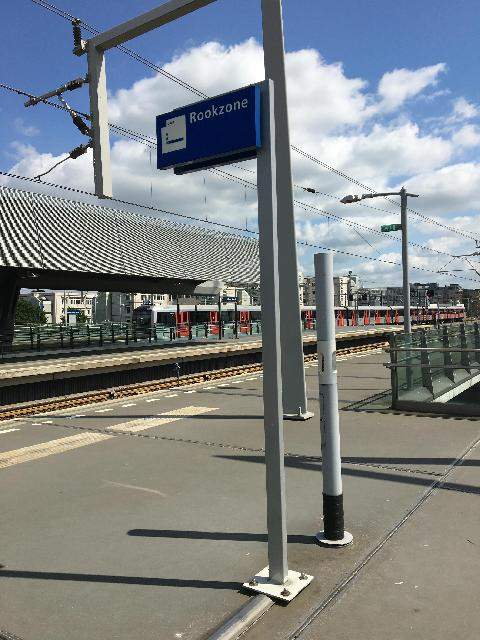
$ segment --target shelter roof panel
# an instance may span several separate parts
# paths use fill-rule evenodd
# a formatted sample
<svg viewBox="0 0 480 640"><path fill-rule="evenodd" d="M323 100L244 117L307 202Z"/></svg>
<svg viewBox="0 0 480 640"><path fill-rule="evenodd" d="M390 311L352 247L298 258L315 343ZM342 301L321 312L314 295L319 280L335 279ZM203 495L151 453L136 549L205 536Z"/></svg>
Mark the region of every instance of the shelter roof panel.
<svg viewBox="0 0 480 640"><path fill-rule="evenodd" d="M196 226L176 223L160 218L89 203L6 187L0 187L0 266L109 274L124 274L133 276L201 281L219 278L231 283L259 282L258 243L255 239Z"/></svg>

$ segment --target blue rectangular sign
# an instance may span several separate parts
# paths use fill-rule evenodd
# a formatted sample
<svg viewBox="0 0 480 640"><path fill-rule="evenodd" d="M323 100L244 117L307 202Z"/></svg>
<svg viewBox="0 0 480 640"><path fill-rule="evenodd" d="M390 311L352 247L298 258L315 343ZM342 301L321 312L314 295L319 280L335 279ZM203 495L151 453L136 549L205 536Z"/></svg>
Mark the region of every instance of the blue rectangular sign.
<svg viewBox="0 0 480 640"><path fill-rule="evenodd" d="M183 173L236 160L246 159L255 157L261 144L260 125L260 89L256 84L176 109L166 114L158 115L156 119L157 143L157 168L164 169L175 167L177 173Z"/></svg>

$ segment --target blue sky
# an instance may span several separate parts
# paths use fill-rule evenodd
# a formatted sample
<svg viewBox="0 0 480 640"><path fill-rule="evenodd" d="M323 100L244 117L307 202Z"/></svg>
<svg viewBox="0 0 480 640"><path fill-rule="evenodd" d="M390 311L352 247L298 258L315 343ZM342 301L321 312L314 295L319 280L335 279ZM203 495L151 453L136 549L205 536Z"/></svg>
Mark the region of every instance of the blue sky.
<svg viewBox="0 0 480 640"><path fill-rule="evenodd" d="M376 84L384 72L396 68L416 68L444 61L448 66L448 88L474 102L480 102L480 85L475 79L475 71L480 65L480 49L478 45L480 10L476 0L362 0L337 0L333 3L310 0L285 0L284 5L286 50L315 47L328 62L342 61L347 75L364 77L372 84ZM83 73L83 62L71 54L71 29L69 23L27 0L4 2L2 13L7 27L2 34L2 81L34 91L41 91ZM216 38L226 44L238 42L252 36L261 40L260 0L220 0L182 20L136 40L131 46L156 62L167 62L176 51ZM58 0L57 6L74 15L80 15L86 22L103 29L157 6L157 1L137 0L133 3L124 0L78 1ZM4 93L1 100L3 118L0 132L2 147L10 143L11 133L8 123L20 116L37 127L50 121L57 130L62 121L48 109L26 111L17 98L7 99ZM109 89L115 89L127 85L142 76L142 68L117 53L109 56ZM52 137L43 125L43 140L51 150L60 152L71 129L66 125Z"/></svg>
<svg viewBox="0 0 480 640"><path fill-rule="evenodd" d="M378 188L409 182L425 196L415 203L416 208L446 223L468 229L478 228L477 203L466 193L464 202L458 199L458 184L480 184L478 126L479 87L474 71L479 67L478 30L480 20L478 3L471 0L396 0L338 0L334 3L302 0L284 0L286 46L292 69L291 112L292 140L315 155ZM258 79L257 52L246 44L251 37L261 42L260 0L220 0L190 16L128 44L161 66L165 64L207 93L218 92L238 78L239 84ZM85 59L73 56L70 24L27 0L17 0L3 5L4 28L1 46L3 64L0 81L34 92L43 92L85 72ZM27 172L30 166L44 166L83 140L66 117L42 105L25 110L19 97L0 92L2 157L1 168ZM137 181L126 187L119 177L119 196L145 202L150 192L156 193L156 204L203 213L206 199L211 219L254 218L254 196L225 189L208 178L185 179L180 190L189 197L178 197L178 182L154 176L145 154L117 140L117 177L127 157L139 172ZM133 90L134 83L154 76L149 70L115 51L108 55L108 84L117 123L152 132L155 113L194 100L193 95L172 89L167 80ZM157 5L158 1L88 0L80 2L57 0L57 6L103 29ZM364 255L398 257L398 247L381 237L376 252L354 235L343 235L323 219L312 221L299 212L299 238L349 250L362 248ZM353 191L352 187L293 157L295 181L334 194ZM470 249L473 243L427 226L413 226L412 239L453 253ZM372 210L345 210L335 199L328 201L304 197L304 201L373 226L389 216ZM90 187L83 159L51 175L53 181ZM399 279L399 269L386 269L381 278L374 262L370 271L361 262L338 260L339 269L357 268L365 279ZM213 67L206 73L212 51L231 71L222 77ZM87 110L86 90L66 95L76 107ZM419 253L419 264L436 269L441 261ZM300 251L301 266L309 272L311 251ZM439 184L443 188L447 182L451 190L441 194L446 207L439 206ZM132 113L133 98L139 109L150 100L143 114ZM433 274L416 274L419 279L434 280ZM218 43L217 49L205 49L207 42ZM149 189L143 177L159 187ZM245 199L250 210L244 215Z"/></svg>

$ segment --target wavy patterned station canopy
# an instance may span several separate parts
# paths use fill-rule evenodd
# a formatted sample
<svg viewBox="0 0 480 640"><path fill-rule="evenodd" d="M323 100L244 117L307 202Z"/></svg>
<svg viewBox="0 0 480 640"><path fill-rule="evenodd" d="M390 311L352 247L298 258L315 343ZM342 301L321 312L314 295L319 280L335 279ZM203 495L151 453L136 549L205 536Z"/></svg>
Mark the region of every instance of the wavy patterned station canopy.
<svg viewBox="0 0 480 640"><path fill-rule="evenodd" d="M219 278L228 283L253 283L259 281L258 243L255 239L200 227L172 222L146 215L7 187L0 187L0 267L6 267L105 274L126 275L135 277L201 281Z"/></svg>

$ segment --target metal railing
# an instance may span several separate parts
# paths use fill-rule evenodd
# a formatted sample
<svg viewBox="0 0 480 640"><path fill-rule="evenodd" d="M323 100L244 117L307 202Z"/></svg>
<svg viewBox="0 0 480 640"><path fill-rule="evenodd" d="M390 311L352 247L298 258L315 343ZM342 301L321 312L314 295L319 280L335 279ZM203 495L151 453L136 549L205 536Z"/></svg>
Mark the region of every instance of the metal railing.
<svg viewBox="0 0 480 640"><path fill-rule="evenodd" d="M442 325L436 328L416 331L411 334L391 335L389 342L390 363L386 365L391 371L392 408L401 408L403 403L426 402L437 402L444 398L453 397L455 389L466 389L475 377L480 376L480 330L478 322L468 324L458 324Z"/></svg>
<svg viewBox="0 0 480 640"><path fill-rule="evenodd" d="M236 322L223 323L213 322L198 324L182 323L172 326L158 324L151 327L138 327L134 324L126 323L107 323L96 325L87 324L67 325L40 325L16 326L13 331L6 334L0 334L0 358L15 353L56 351L86 347L107 347L113 345L128 345L132 343L151 343L201 339L212 340L222 338L234 339L244 336L261 335L262 327L260 320L251 322Z"/></svg>

